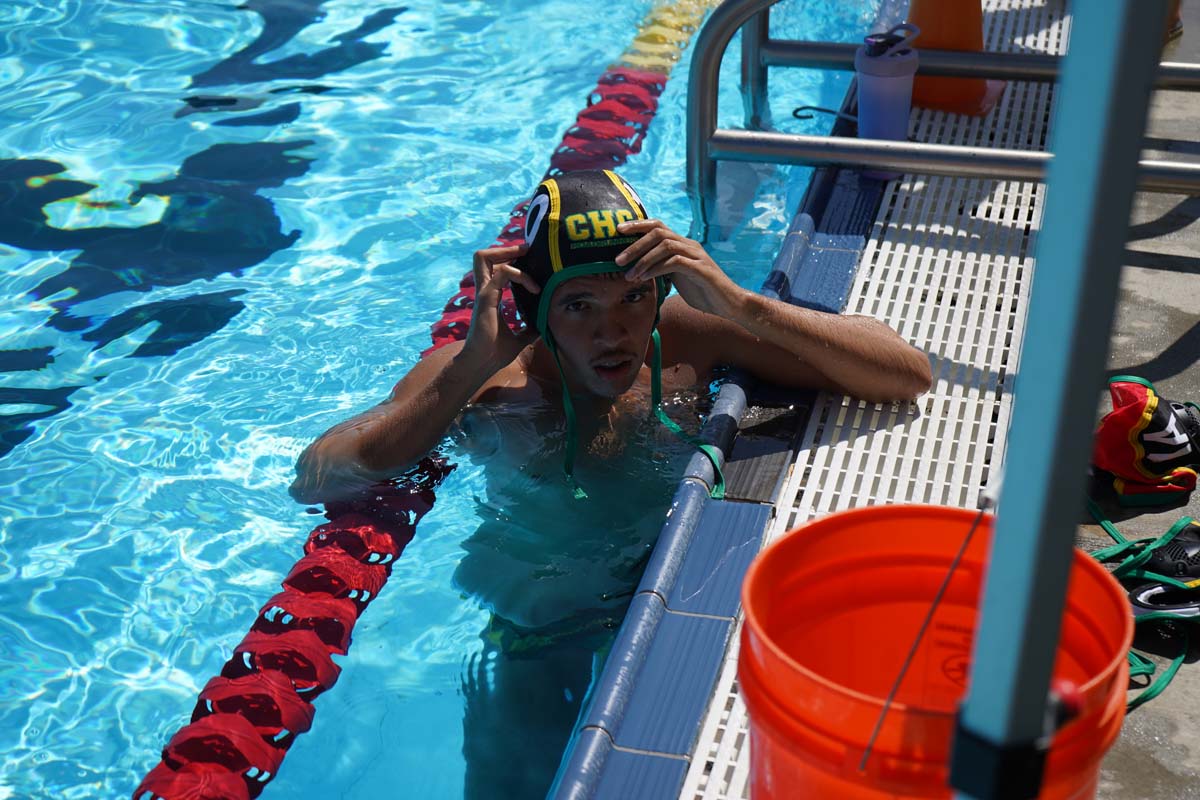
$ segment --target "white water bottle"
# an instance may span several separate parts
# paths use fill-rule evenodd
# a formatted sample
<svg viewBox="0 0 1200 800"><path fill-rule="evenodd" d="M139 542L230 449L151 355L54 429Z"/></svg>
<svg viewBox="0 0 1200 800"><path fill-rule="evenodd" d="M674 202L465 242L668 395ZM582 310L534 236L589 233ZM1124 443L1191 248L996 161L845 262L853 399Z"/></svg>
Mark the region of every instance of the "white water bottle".
<svg viewBox="0 0 1200 800"><path fill-rule="evenodd" d="M914 75L918 67L918 52L909 44L921 33L917 27L906 23L893 27L887 32L867 36L855 56L855 67L858 78L858 134L860 138L902 140L907 138Z"/></svg>

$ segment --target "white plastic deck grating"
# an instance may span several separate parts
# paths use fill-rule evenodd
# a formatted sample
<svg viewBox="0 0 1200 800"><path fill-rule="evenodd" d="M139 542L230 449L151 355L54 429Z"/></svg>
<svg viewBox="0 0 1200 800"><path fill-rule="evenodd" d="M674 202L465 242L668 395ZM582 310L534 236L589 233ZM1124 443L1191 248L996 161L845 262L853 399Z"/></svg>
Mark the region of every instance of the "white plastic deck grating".
<svg viewBox="0 0 1200 800"><path fill-rule="evenodd" d="M1043 184L905 175L887 188L845 310L885 320L910 342L932 354L934 386L915 403L882 406L830 395L819 398L776 506L777 514L766 541L804 521L836 510L892 502L916 502L974 508L992 465L1002 460L1032 269L1032 235L1041 222ZM749 751L746 711L736 688L737 639L734 635L681 792L681 800L729 800L748 797ZM915 109L910 128L918 141L1031 150L1045 150L1051 106L1052 84L1010 82L996 109L984 119ZM1069 23L1061 0L985 0L985 45L988 50L1064 53Z"/></svg>

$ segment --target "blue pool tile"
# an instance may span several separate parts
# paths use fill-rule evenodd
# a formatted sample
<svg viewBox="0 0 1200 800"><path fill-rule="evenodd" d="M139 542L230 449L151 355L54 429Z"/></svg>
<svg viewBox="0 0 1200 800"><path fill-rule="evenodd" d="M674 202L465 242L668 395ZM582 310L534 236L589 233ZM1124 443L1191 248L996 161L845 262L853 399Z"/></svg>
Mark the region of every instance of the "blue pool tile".
<svg viewBox="0 0 1200 800"><path fill-rule="evenodd" d="M866 177L856 170L836 170L832 188L826 193L822 208L806 209L819 220L818 227L822 232L866 235L871 230L887 181Z"/></svg>
<svg viewBox="0 0 1200 800"><path fill-rule="evenodd" d="M658 623L657 628L621 718L613 718L614 727L608 728L617 747L685 756L690 754L722 662L733 622L729 620L693 616L666 611Z"/></svg>
<svg viewBox="0 0 1200 800"><path fill-rule="evenodd" d="M820 232L813 235L811 243L813 247L823 249L834 249L861 252L865 246L865 240L861 235Z"/></svg>
<svg viewBox="0 0 1200 800"><path fill-rule="evenodd" d="M791 282L791 302L804 307L838 314L844 305L858 264L860 254L855 251L811 247L804 263Z"/></svg>
<svg viewBox="0 0 1200 800"><path fill-rule="evenodd" d="M786 301L791 297L791 279L803 262L812 240L814 224L812 218L808 214L800 213L794 219L775 259L772 270L766 277L762 286L761 293L767 296Z"/></svg>
<svg viewBox="0 0 1200 800"><path fill-rule="evenodd" d="M784 244L781 248L781 252L785 251L790 245L791 240L800 240L811 239L815 230L815 222L813 218L810 214L802 212L798 212L793 218L786 235Z"/></svg>
<svg viewBox="0 0 1200 800"><path fill-rule="evenodd" d="M763 284L761 293L769 297L787 302L792 295L790 272L776 268L769 273Z"/></svg>
<svg viewBox="0 0 1200 800"><path fill-rule="evenodd" d="M681 758L671 758L649 754L627 752L614 749L603 772L593 800L623 800L669 798L678 798L689 763Z"/></svg>
<svg viewBox="0 0 1200 800"><path fill-rule="evenodd" d="M772 514L770 506L757 503L708 501L692 538L691 545L667 600L668 610L720 616L735 617L738 608L742 578L760 547Z"/></svg>

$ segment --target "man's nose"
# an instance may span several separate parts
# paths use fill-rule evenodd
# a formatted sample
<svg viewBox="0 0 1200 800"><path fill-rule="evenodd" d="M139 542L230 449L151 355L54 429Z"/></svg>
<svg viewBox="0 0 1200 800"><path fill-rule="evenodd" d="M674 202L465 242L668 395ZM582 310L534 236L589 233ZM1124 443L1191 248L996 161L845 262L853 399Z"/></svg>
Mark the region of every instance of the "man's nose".
<svg viewBox="0 0 1200 800"><path fill-rule="evenodd" d="M615 348L623 343L628 335L628 329L620 315L611 312L600 315L595 328L593 337L595 345L610 348Z"/></svg>

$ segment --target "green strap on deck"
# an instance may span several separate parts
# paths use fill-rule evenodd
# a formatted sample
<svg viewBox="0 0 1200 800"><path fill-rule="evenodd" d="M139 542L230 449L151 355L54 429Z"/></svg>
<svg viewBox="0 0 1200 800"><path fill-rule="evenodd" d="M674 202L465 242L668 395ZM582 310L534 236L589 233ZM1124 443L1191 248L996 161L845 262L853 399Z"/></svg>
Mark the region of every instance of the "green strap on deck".
<svg viewBox="0 0 1200 800"><path fill-rule="evenodd" d="M1173 525L1161 537L1131 540L1122 535L1094 501L1087 498L1088 511L1100 526L1117 544L1092 552L1091 556L1103 564L1122 559L1110 573L1117 579L1142 579L1157 582L1180 589L1191 590L1196 588L1175 578L1141 568L1153 555L1156 550L1170 542L1194 521L1189 517L1183 517ZM1126 704L1126 711L1131 711L1160 695L1174 678L1189 652L1190 642L1187 628L1181 627L1183 642L1181 650L1164 671L1150 682L1145 689ZM1127 655L1130 667L1130 677L1153 677L1158 666L1149 659L1130 649ZM1135 624L1167 620L1189 622L1193 620L1165 610L1135 616Z"/></svg>
<svg viewBox="0 0 1200 800"><path fill-rule="evenodd" d="M1184 662L1189 650L1190 642L1186 628L1181 628L1183 642L1181 650L1162 674L1155 679L1140 693L1126 704L1126 712L1130 711L1155 698L1169 685ZM1156 665L1149 659L1130 649L1128 656L1131 677L1142 676L1152 676L1156 670ZM1161 615L1157 613L1143 615L1134 621L1138 623L1163 619L1179 619L1179 616L1163 611Z"/></svg>
<svg viewBox="0 0 1200 800"><path fill-rule="evenodd" d="M1089 512L1101 527L1118 544L1092 552L1091 556L1101 563L1109 563L1124 556L1123 560L1111 572L1118 579L1141 579L1163 583L1174 588L1187 590L1196 588L1173 577L1140 568L1151 558L1156 550L1170 542L1193 522L1192 518L1184 516L1159 537L1130 540L1123 536L1094 501L1089 498L1087 504Z"/></svg>

